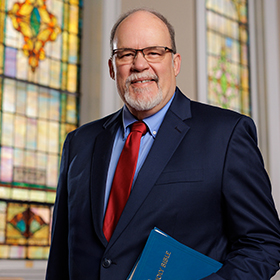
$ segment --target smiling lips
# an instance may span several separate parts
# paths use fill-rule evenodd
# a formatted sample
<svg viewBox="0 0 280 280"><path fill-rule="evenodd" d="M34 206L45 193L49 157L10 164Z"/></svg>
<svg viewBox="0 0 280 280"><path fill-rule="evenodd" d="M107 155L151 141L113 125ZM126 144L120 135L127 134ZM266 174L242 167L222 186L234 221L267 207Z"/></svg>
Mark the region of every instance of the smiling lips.
<svg viewBox="0 0 280 280"><path fill-rule="evenodd" d="M132 74L128 77L126 83L128 84L126 85L135 84L139 84L139 85L151 82L156 82L158 81L158 77L156 75L152 74L147 74L140 73L142 74L134 74L136 73Z"/></svg>
<svg viewBox="0 0 280 280"><path fill-rule="evenodd" d="M155 81L152 79L150 80L140 80L132 81L131 84L134 84L139 83L137 84L141 83L145 83Z"/></svg>

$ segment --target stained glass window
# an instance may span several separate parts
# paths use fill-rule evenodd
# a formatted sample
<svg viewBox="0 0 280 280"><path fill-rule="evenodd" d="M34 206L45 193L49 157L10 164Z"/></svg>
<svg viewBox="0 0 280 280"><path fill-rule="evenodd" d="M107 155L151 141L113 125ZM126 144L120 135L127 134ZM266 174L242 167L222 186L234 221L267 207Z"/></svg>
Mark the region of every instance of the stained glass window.
<svg viewBox="0 0 280 280"><path fill-rule="evenodd" d="M61 151L66 134L78 126L79 84L81 19L82 0L0 0L0 129L0 258L47 259L50 242L50 227L52 216L52 209L55 198Z"/></svg>
<svg viewBox="0 0 280 280"><path fill-rule="evenodd" d="M248 115L251 115L251 108L249 74L249 40L248 17L248 1L244 0L206 0L207 43L207 56L208 78L208 99L209 103L223 107L232 109Z"/></svg>

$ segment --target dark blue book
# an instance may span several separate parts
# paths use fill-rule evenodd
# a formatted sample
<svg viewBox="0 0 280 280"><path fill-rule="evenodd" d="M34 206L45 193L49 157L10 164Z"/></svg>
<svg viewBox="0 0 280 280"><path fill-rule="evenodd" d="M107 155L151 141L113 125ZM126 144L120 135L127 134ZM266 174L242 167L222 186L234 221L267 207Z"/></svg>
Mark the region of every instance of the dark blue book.
<svg viewBox="0 0 280 280"><path fill-rule="evenodd" d="M151 232L141 255L127 279L128 280L152 280L156 279L167 280L196 280L201 279L213 273L214 273L222 267L221 263L177 241L160 230L155 227Z"/></svg>

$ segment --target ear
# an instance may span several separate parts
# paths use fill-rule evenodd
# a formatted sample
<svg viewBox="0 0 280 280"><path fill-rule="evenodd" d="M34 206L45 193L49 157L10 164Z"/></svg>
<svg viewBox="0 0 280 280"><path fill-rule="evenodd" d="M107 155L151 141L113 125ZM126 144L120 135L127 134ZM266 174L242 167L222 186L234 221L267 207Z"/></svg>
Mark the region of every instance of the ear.
<svg viewBox="0 0 280 280"><path fill-rule="evenodd" d="M173 59L173 67L175 76L177 77L178 73L179 75L181 64L181 55L179 53L175 53L177 54L174 54Z"/></svg>
<svg viewBox="0 0 280 280"><path fill-rule="evenodd" d="M110 76L114 81L115 79L115 72L113 62L111 57L108 61L109 70Z"/></svg>

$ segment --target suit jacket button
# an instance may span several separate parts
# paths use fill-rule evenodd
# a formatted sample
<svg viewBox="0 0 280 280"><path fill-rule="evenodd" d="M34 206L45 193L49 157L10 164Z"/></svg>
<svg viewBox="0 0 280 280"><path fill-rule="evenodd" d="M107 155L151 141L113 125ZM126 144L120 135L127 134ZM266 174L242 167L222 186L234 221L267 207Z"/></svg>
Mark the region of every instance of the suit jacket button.
<svg viewBox="0 0 280 280"><path fill-rule="evenodd" d="M112 261L109 259L105 258L102 264L103 267L105 268L109 268L111 265Z"/></svg>

